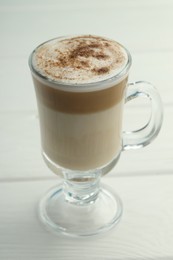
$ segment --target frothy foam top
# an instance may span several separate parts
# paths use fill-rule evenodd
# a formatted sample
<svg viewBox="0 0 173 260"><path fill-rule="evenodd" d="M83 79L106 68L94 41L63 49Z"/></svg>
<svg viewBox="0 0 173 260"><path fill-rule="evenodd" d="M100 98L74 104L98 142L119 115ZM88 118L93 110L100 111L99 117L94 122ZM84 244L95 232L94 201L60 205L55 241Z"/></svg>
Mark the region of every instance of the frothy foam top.
<svg viewBox="0 0 173 260"><path fill-rule="evenodd" d="M126 65L128 60L127 54L123 47L115 41L106 38L89 35L85 35L83 36L72 37L64 38L58 38L47 42L43 44L36 49L34 53L32 62L35 70L45 77L51 80L60 82L65 83L79 84L84 83L90 83L99 81L107 79L121 72Z"/></svg>

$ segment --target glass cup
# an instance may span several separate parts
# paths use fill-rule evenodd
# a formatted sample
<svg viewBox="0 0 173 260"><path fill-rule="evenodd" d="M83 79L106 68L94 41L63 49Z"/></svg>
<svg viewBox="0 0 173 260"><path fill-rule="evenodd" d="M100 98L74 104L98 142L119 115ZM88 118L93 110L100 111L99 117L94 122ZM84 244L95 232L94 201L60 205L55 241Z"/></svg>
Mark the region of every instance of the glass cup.
<svg viewBox="0 0 173 260"><path fill-rule="evenodd" d="M48 167L55 173L63 177L63 183L49 190L41 200L39 207L39 213L41 221L50 230L57 234L63 234L76 237L97 235L110 229L118 223L122 215L122 203L118 195L108 187L104 185L100 185L100 180L102 176L110 171L116 165L122 151L144 147L152 141L157 135L161 127L163 115L161 99L157 91L149 82L141 81L132 83L128 83L128 75L132 60L129 51L121 45L128 56L127 64L119 73L108 79L92 83L78 84L66 84L62 82L51 80L42 75L35 69L33 61L33 56L39 45L32 53L29 59L29 64L31 71L36 93L39 115L42 149L42 155ZM122 130L122 124L124 105L128 101L141 96L150 100L151 106L151 115L146 125L140 129L130 132L126 132Z"/></svg>

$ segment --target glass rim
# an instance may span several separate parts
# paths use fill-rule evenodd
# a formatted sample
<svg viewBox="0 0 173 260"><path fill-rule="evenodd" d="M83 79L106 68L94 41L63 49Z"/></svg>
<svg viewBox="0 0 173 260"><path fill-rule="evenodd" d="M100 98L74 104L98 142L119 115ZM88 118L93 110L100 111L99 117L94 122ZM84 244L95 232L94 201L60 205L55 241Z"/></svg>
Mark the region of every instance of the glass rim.
<svg viewBox="0 0 173 260"><path fill-rule="evenodd" d="M46 43L50 42L57 39L64 39L72 37L75 37L75 35L70 35L72 36L62 36L53 38L42 43L35 48L32 52L29 57L28 63L31 71L33 75L34 76L40 81L47 84L47 85L56 89L67 91L81 92L85 92L99 90L108 88L115 85L119 83L127 76L132 63L132 58L130 53L127 48L118 42L114 40L126 53L127 55L127 61L124 67L116 74L105 79L87 83L72 83L64 82L60 80L54 80L49 78L45 76L35 69L34 65L33 64L33 57L37 49Z"/></svg>

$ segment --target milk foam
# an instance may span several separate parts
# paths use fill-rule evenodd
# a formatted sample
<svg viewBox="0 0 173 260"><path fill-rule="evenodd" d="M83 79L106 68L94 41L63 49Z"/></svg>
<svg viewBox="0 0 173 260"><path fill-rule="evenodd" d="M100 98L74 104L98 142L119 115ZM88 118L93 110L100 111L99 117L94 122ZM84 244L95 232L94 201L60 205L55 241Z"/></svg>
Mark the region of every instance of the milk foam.
<svg viewBox="0 0 173 260"><path fill-rule="evenodd" d="M51 80L71 84L93 83L99 81L104 80L116 75L124 69L127 64L128 60L127 54L125 50L120 44L115 41L106 38L89 35L85 35L83 36L60 38L48 41L37 48L34 53L32 62L35 70L42 75Z"/></svg>

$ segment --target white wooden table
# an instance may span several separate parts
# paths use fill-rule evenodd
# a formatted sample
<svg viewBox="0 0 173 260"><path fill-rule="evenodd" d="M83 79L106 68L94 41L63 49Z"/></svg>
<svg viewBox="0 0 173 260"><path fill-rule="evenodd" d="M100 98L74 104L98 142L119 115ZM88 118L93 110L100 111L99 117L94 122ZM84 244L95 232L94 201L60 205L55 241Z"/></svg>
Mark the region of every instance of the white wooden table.
<svg viewBox="0 0 173 260"><path fill-rule="evenodd" d="M19 0L0 0L0 138L0 260L18 260L57 259L110 259L139 260L148 259L166 260L173 259L173 101L173 0L104 0L89 0L85 1L75 0L36 0L25 1ZM34 91L27 62L29 54L39 43L60 35L77 34L82 34L88 33L107 36L115 39L122 43L131 51L133 58L130 80L149 80L159 89L164 105L164 123L159 136L151 145L142 150L124 152L116 168L102 180L118 192L124 203L124 215L119 225L111 232L99 238L85 240L69 239L62 237L57 237L44 230L37 219L37 210L38 202L43 193L61 180L48 170L40 155L40 146L39 125ZM128 104L125 113L125 129L132 129L142 126L147 119L149 110L144 100Z"/></svg>

